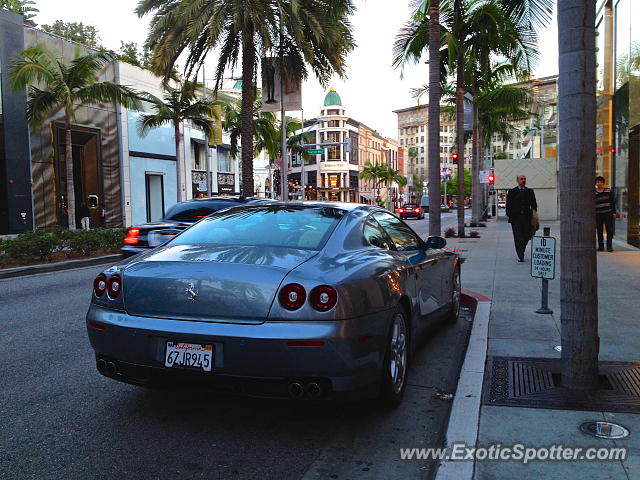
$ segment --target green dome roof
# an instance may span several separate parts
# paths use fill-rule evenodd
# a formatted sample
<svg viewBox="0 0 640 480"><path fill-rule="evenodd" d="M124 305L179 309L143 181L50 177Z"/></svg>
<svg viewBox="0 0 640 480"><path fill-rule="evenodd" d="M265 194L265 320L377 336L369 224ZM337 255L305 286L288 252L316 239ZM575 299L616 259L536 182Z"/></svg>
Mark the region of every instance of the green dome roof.
<svg viewBox="0 0 640 480"><path fill-rule="evenodd" d="M341 105L342 105L341 99L339 95L335 90L332 87L325 97L324 104L324 106Z"/></svg>

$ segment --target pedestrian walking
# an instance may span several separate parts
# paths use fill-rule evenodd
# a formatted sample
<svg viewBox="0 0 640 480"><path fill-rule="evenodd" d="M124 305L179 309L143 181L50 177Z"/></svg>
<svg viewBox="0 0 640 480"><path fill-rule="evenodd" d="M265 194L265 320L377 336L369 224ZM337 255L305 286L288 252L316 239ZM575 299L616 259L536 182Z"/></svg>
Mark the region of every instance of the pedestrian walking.
<svg viewBox="0 0 640 480"><path fill-rule="evenodd" d="M606 242L608 252L613 252L612 243L614 232L614 220L616 216L614 193L609 188L605 188L605 179L601 175L595 178L596 214L596 223L598 243L598 251L604 251L604 234L603 230L606 228L607 237Z"/></svg>
<svg viewBox="0 0 640 480"><path fill-rule="evenodd" d="M80 217L81 221L81 226L82 230L89 230L90 228L90 211L86 204L83 202L79 205L78 212L78 216Z"/></svg>
<svg viewBox="0 0 640 480"><path fill-rule="evenodd" d="M516 178L518 185L510 190L507 195L506 210L508 220L512 227L513 234L516 252L519 262L524 262L524 254L527 244L533 235L532 222L533 211L537 212L537 203L534 191L526 186L526 175L518 175Z"/></svg>

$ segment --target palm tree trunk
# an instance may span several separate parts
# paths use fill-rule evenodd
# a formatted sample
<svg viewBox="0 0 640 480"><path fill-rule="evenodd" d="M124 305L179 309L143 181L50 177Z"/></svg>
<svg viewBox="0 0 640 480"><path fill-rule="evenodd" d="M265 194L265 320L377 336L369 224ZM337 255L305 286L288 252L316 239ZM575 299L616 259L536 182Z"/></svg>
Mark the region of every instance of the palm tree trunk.
<svg viewBox="0 0 640 480"><path fill-rule="evenodd" d="M71 118L68 112L65 116L65 154L67 202L68 228L70 230L76 230L76 216L75 197L74 174L72 148L72 141Z"/></svg>
<svg viewBox="0 0 640 480"><path fill-rule="evenodd" d="M243 36L242 57L242 89L241 112L241 139L242 149L241 153L242 169L242 195L247 196L254 196L253 165L253 115L255 91L254 84L254 73L256 62L255 42L253 36L253 29L250 28L245 31Z"/></svg>
<svg viewBox="0 0 640 480"><path fill-rule="evenodd" d="M595 201L593 187L595 174L596 92L595 41L595 3L583 0L565 0L558 3L558 38L559 48L558 109L560 182L561 240L561 292L562 385L568 388L585 389L596 388L598 384L598 360L599 348L598 325L597 270L595 244Z"/></svg>
<svg viewBox="0 0 640 480"><path fill-rule="evenodd" d="M456 123L458 164L457 207L458 229L458 237L465 237L464 220L464 202L465 194L464 171L464 97L465 90L464 87L464 57L462 48L459 48L456 67L457 71L456 88Z"/></svg>
<svg viewBox="0 0 640 480"><path fill-rule="evenodd" d="M441 198L440 133L440 99L441 95L440 84L440 35L439 12L439 0L431 0L429 14L429 92L428 131L428 170L429 192L429 236L441 236L441 215L440 208Z"/></svg>
<svg viewBox="0 0 640 480"><path fill-rule="evenodd" d="M179 122L174 122L174 133L176 153L176 184L177 188L176 197L178 203L186 200L184 193L184 155L182 143L182 134Z"/></svg>
<svg viewBox="0 0 640 480"><path fill-rule="evenodd" d="M472 221L476 223L480 222L481 208L481 186L479 176L480 166L479 143L478 118L478 111L477 106L475 103L475 98L477 98L477 91L475 94L473 110L474 120L472 146Z"/></svg>

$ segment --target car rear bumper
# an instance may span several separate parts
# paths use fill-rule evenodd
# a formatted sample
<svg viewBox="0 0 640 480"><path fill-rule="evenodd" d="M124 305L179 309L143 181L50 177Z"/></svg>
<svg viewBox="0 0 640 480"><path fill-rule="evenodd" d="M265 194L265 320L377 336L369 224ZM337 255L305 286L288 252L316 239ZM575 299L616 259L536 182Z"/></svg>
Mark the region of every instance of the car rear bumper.
<svg viewBox="0 0 640 480"><path fill-rule="evenodd" d="M371 395L377 392L388 328L388 312L382 312L376 315L340 321L267 322L260 324L241 324L198 322L139 317L93 305L87 314L88 335L101 373L117 380L142 385L161 383L200 383L256 396L283 397L293 396L290 387L295 383L300 384L305 392L314 383L320 387L320 398ZM214 345L213 372L207 372L164 367L166 341ZM291 346L292 342L321 342L323 346ZM90 324L100 324L99 330Z"/></svg>

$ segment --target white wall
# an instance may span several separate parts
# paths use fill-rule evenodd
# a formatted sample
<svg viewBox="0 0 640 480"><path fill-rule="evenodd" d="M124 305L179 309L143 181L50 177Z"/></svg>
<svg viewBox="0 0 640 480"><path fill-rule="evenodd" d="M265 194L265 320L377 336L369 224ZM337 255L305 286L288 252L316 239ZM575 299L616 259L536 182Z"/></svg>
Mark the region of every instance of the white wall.
<svg viewBox="0 0 640 480"><path fill-rule="evenodd" d="M538 213L541 221L558 220L557 162L555 158L539 159L524 158L526 159L514 159L494 160L495 186L496 190L507 190L517 186L516 177L522 174L527 177L527 187L534 189L538 206Z"/></svg>

